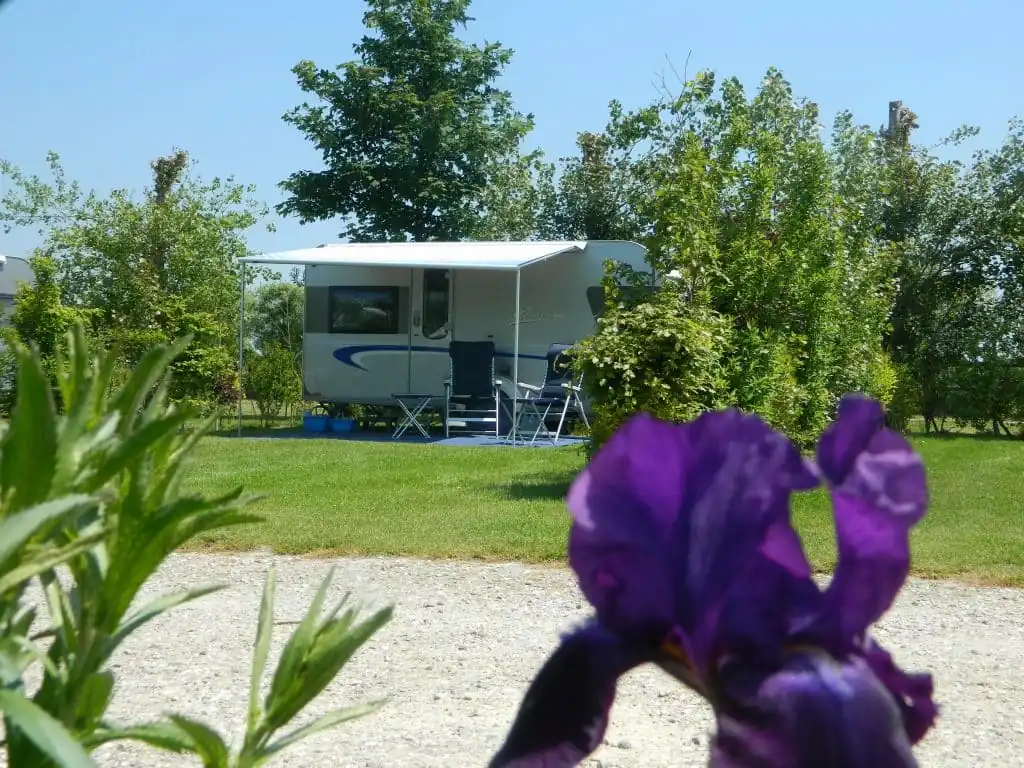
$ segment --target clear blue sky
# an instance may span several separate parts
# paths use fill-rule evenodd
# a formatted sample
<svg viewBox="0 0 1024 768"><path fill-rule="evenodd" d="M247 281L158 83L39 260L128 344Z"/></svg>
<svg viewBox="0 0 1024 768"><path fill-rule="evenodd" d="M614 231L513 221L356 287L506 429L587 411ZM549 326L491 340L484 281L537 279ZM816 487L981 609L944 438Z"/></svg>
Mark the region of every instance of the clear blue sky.
<svg viewBox="0 0 1024 768"><path fill-rule="evenodd" d="M610 98L635 107L649 101L669 59L681 70L690 50L689 73L701 68L739 77L752 90L768 66L781 68L798 94L817 101L827 119L849 107L859 121L878 126L886 120L888 100L902 99L920 115L920 141L933 142L965 122L983 128L973 147L998 145L1012 116L1024 113L1024 58L1019 47L1024 5L1005 0L960 1L944 0L860 0L854 3L790 2L681 2L677 0L476 0L468 39L500 40L517 52L503 80L521 110L537 115L532 142L554 157L571 153L577 131L603 128ZM300 3L229 0L85 0L10 0L0 13L0 155L29 171L42 173L47 150L59 151L69 176L100 192L119 187L140 190L149 183L149 161L178 145L192 153L203 177L230 175L257 186L260 197L273 205L281 199L275 184L295 170L320 167L318 154L279 116L303 99L289 70L301 58L329 67L353 57L351 46L362 34L363 3L356 0L310 0ZM328 222L306 226L278 219L276 234L254 230L250 245L265 252L335 241L338 227ZM39 243L32 231L0 235L0 252L18 256Z"/></svg>

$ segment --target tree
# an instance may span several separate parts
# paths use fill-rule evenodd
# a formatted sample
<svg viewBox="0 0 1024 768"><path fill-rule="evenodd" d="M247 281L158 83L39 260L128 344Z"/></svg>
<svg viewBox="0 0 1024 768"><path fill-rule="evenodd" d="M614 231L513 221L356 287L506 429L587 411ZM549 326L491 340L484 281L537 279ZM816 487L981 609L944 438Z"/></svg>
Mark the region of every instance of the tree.
<svg viewBox="0 0 1024 768"><path fill-rule="evenodd" d="M301 375L304 316L304 289L294 282L273 281L262 285L256 290L246 321L257 350L264 353L273 346L283 349L289 357L296 375Z"/></svg>
<svg viewBox="0 0 1024 768"><path fill-rule="evenodd" d="M893 267L890 251L873 236L877 215L869 205L879 190L872 158L876 138L841 115L831 147L821 140L817 106L796 98L781 73L770 69L756 94L749 98L736 78L718 84L712 73L700 73L678 94L627 114L613 104L612 118L602 140L588 139L591 177L622 180L608 188L628 203L631 228L642 236L653 267L662 278L661 289L628 303L606 285L608 321L603 320L594 339L585 344L581 362L595 399L606 403L615 418L640 406L671 418L724 401L758 413L797 440L812 439L831 417L839 396L846 390L891 391L892 368L880 344L891 306ZM583 186L597 194L587 204L608 218L618 209L615 196L601 194L602 187L591 182ZM675 365L680 358L710 368L681 377ZM663 350L650 356L634 353L644 347ZM608 162L604 147L618 153L616 163ZM621 339L623 329L634 329L637 338ZM627 368L631 386L618 388Z"/></svg>
<svg viewBox="0 0 1024 768"><path fill-rule="evenodd" d="M249 197L254 189L240 185L229 178L205 183L192 175L193 166L184 151L153 162L153 185L137 200L124 190L116 190L106 197L82 192L78 185L67 181L56 153L48 156L52 177L51 183L24 174L9 164L0 165L13 187L0 203L0 219L8 226L37 226L45 239L45 251L57 262L62 299L70 307L91 309L91 328L103 345L119 344L125 366L132 367L151 346L191 333L194 341L175 364L174 397L210 400L234 388L234 363L238 329L239 257L249 254L244 235L267 211ZM265 273L251 268L245 272L253 281Z"/></svg>
<svg viewBox="0 0 1024 768"><path fill-rule="evenodd" d="M31 346L38 351L59 405L61 401L56 386L56 352L65 334L77 323L86 318L89 314L63 304L58 277L58 266L54 260L37 251L29 260L34 274L34 284L24 283L17 288L9 327L0 332L0 342L3 346L0 356L0 413L8 416L17 396L16 356L15 351L18 344Z"/></svg>
<svg viewBox="0 0 1024 768"><path fill-rule="evenodd" d="M39 352L49 373L53 374L56 352L65 335L82 317L81 313L63 304L59 282L58 265L55 260L37 251L29 260L34 276L34 284L23 283L18 287L10 320L11 326L20 342L27 345L33 345Z"/></svg>
<svg viewBox="0 0 1024 768"><path fill-rule="evenodd" d="M267 429L281 413L282 409L300 400L302 395L300 374L293 368L294 360L291 352L278 344L271 342L261 353L250 352L246 364L246 394L255 404L260 415L261 425Z"/></svg>
<svg viewBox="0 0 1024 768"><path fill-rule="evenodd" d="M540 151L520 155L517 151L494 166L490 181L480 197L478 220L471 234L473 239L486 241L495 240L529 240L551 235L544 219L550 207L549 197L554 187L555 168L553 164L545 162Z"/></svg>
<svg viewBox="0 0 1024 768"><path fill-rule="evenodd" d="M947 329L954 332L944 336L951 346L943 351L946 364L940 375L940 388L947 411L960 426L971 426L979 431L990 427L994 435L1012 435L1006 422L1024 417L1024 308L1015 292L997 293L993 290L963 308L963 314Z"/></svg>
<svg viewBox="0 0 1024 768"><path fill-rule="evenodd" d="M532 128L533 119L514 110L509 93L494 86L513 53L498 43L471 45L456 38L456 28L467 26L469 0L369 0L363 23L372 32L353 47L358 58L327 71L306 60L293 67L301 89L320 103L295 107L283 117L313 143L324 159L325 170L295 172L279 186L289 195L277 210L306 222L341 217L344 222L340 237L358 241L462 240L477 232L488 186L509 170L508 160L517 161L519 143Z"/></svg>
<svg viewBox="0 0 1024 768"><path fill-rule="evenodd" d="M1005 418L1021 409L1016 374L1019 359L1005 341L1017 332L1019 321L1015 303L1009 297L1020 293L1022 219L1019 202L1024 192L1024 148L1021 123L1011 121L1010 132L999 150L977 152L970 164L938 161L929 148L914 147L910 139L916 126L914 113L901 109L893 128L882 132L886 181L881 236L891 244L898 260L896 296L886 345L894 360L908 371L927 428L939 428L939 419L950 415L958 423L983 427L988 421L998 433ZM963 126L942 143L955 144L978 130Z"/></svg>
<svg viewBox="0 0 1024 768"><path fill-rule="evenodd" d="M637 179L629 159L635 146L622 146L623 137L613 124L612 133L581 132L577 138L580 155L561 159L557 183L550 182L540 190L542 209L540 225L544 239L637 240L643 236L644 229L636 214L635 199L631 199ZM613 101L612 105L613 119L620 107Z"/></svg>

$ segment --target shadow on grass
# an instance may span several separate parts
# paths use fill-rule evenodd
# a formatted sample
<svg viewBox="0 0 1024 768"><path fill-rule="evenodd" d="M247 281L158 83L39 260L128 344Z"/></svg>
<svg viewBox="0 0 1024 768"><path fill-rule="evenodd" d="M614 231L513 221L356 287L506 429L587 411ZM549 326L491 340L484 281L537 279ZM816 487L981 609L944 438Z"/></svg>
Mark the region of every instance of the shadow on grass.
<svg viewBox="0 0 1024 768"><path fill-rule="evenodd" d="M284 424L266 427L243 423L241 433L242 437L297 437L309 435L302 430L301 425L293 424ZM237 423L226 424L222 423L219 429L215 428L208 433L211 437L234 437L239 434Z"/></svg>
<svg viewBox="0 0 1024 768"><path fill-rule="evenodd" d="M514 479L510 483L494 486L494 489L510 500L523 501L560 501L564 500L570 485L577 475L577 471L546 471Z"/></svg>
<svg viewBox="0 0 1024 768"><path fill-rule="evenodd" d="M939 441L966 440L981 442L1024 442L1024 436L1014 434L1008 435L1002 433L997 435L992 432L979 432L948 430L923 432L919 431L910 432L909 437L916 439L934 440Z"/></svg>

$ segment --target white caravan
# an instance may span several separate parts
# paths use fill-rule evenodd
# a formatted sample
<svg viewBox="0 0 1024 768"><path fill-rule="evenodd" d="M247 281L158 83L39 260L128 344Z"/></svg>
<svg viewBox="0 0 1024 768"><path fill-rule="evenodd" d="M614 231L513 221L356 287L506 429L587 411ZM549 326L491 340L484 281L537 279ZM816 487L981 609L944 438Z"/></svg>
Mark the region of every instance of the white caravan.
<svg viewBox="0 0 1024 768"><path fill-rule="evenodd" d="M305 313L303 355L305 396L310 400L369 405L391 405L395 393L443 394L450 370L448 348L450 341L493 341L496 348L496 376L508 382L504 388L513 397L512 380L538 385L544 377L548 347L554 343L572 344L590 335L603 305L604 262L611 260L648 271L644 246L628 241L557 241L553 242L453 242L342 244L244 258L242 262L305 266Z"/></svg>
<svg viewBox="0 0 1024 768"><path fill-rule="evenodd" d="M34 274L27 259L21 257L7 256L0 255L0 328L9 325L9 317L13 308L15 295L20 283L34 283Z"/></svg>

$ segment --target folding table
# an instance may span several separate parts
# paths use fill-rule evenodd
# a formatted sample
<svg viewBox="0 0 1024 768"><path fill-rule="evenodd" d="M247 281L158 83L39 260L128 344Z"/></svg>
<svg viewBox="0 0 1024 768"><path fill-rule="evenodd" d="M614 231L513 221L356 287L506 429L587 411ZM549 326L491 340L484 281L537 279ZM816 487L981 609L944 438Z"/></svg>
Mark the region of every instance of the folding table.
<svg viewBox="0 0 1024 768"><path fill-rule="evenodd" d="M414 427L423 437L429 439L429 433L420 420L424 414L433 415L434 410L433 403L437 399L434 395L419 393L400 393L391 395L404 414L403 418L396 428L393 434L393 439L400 439L410 427Z"/></svg>

